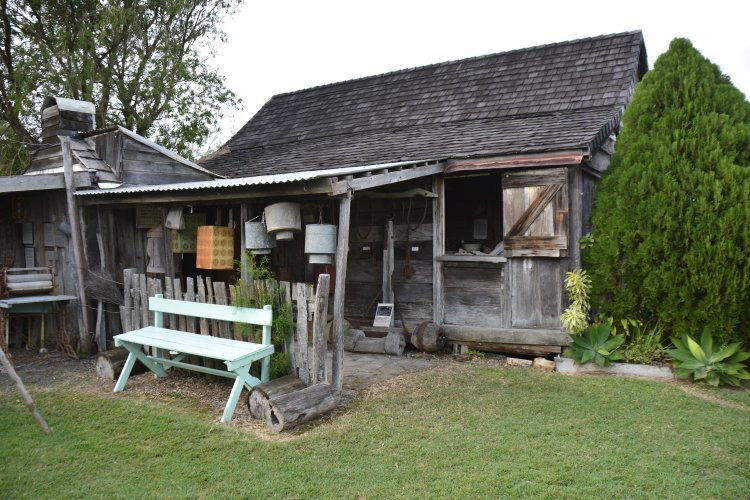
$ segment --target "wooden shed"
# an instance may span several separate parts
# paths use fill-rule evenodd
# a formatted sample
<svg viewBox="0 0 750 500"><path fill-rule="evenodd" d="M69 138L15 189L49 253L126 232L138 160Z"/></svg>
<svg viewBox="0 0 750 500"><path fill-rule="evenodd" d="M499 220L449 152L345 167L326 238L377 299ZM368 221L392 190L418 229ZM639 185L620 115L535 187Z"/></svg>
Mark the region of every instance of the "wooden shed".
<svg viewBox="0 0 750 500"><path fill-rule="evenodd" d="M643 36L637 31L541 46L399 71L275 96L216 153L200 162L202 168L224 178L187 181L182 175L207 176L206 172L189 165L159 181L128 175L125 163L151 153L118 146L119 158L106 161L120 182L135 184L106 189L79 189L75 196L103 234L111 234L113 276L126 267L146 268L142 260L147 234L137 234L136 212L146 207L200 213L219 226L257 218L268 204L280 201L298 201L305 224L321 220L338 225L339 242L336 267L307 264L302 236L278 244L269 257L280 280L311 282L320 271L334 273L336 319L364 324L372 322L377 302L395 302L396 317L412 328L425 320L438 324L451 342L487 350L533 354L558 353L571 339L561 330L560 315L567 303L562 284L566 272L580 265L580 237L587 232L597 179L608 166L624 109L647 66ZM193 256L183 254L164 255L169 264L158 272L172 276L186 276L197 271ZM104 158L109 150L85 132L77 136ZM131 135L115 128L116 144L133 144ZM243 255L243 238L234 238L235 259Z"/></svg>
<svg viewBox="0 0 750 500"><path fill-rule="evenodd" d="M168 182L203 181L221 177L129 130L119 126L96 130L93 103L51 96L45 99L40 112L42 128L42 143L32 148L30 165L23 175L0 177L0 261L0 269L50 268L55 287L52 293L61 296L85 298L85 287L80 285L85 279L90 265L99 263L99 242L91 224L99 224L97 211L79 208L72 195L74 190L102 190L117 187ZM73 301L66 301L67 330L76 343L88 350L89 335L79 335L79 331L92 330L93 326L84 321L81 312L97 305L85 304L83 309ZM123 219L119 223L128 234L131 242L146 240L147 229L136 228L132 219ZM10 338L2 338L16 347L40 340L24 339L25 329L18 324ZM44 325L46 339L54 339L58 334L56 322L48 321ZM81 239L81 267L76 255L76 237ZM104 237L104 253L109 254L112 241ZM115 313L111 313L110 325L120 324ZM69 160L69 173L65 173L65 150Z"/></svg>

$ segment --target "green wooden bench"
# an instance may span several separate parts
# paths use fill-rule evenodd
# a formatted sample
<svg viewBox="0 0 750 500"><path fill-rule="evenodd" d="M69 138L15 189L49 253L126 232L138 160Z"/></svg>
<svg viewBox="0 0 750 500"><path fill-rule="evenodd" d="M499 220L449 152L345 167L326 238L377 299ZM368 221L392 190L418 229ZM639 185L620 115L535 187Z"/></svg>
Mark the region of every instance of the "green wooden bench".
<svg viewBox="0 0 750 500"><path fill-rule="evenodd" d="M272 306L266 305L261 309L247 308L165 299L160 294L149 298L149 309L155 313L154 325L114 336L115 345L126 348L129 354L113 392L123 391L136 359L140 361L159 378L166 376L171 366L235 379L221 421L228 422L232 417L244 385L249 389L258 384L269 380L269 364L274 348L271 342ZM262 344L258 344L167 329L162 326L164 313L257 325L262 326ZM189 355L200 356L219 360L226 365L226 371L185 362ZM261 380L249 374L251 363L261 359ZM146 355L141 347L153 348L155 355Z"/></svg>

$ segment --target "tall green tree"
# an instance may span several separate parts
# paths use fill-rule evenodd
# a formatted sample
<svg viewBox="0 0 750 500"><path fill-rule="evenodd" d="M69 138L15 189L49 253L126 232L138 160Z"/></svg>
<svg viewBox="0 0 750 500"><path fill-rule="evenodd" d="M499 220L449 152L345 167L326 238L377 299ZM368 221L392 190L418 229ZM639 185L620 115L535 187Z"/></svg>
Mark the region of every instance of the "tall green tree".
<svg viewBox="0 0 750 500"><path fill-rule="evenodd" d="M0 160L5 160L5 173L18 172L21 143L35 143L40 135L39 108L45 95L55 95L94 102L96 109L97 126L120 124L144 136L148 136L188 157L193 155L222 117L221 110L238 106L238 98L225 86L223 77L208 64L216 42L225 40L219 22L235 10L239 0L0 0L0 149Z"/></svg>
<svg viewBox="0 0 750 500"><path fill-rule="evenodd" d="M659 321L670 334L693 333L707 326L721 339L739 338L747 342L750 337L750 106L745 97L716 66L704 57L685 39L675 39L639 84L624 118L611 168L601 183L592 217L594 243L586 258L593 281L593 299L599 309L616 317L639 317Z"/></svg>

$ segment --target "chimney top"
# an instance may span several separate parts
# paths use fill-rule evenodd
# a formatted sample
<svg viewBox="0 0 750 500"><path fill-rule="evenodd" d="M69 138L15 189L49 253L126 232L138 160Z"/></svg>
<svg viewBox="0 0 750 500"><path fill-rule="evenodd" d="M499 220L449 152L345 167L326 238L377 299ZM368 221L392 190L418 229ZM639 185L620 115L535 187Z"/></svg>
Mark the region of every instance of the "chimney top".
<svg viewBox="0 0 750 500"><path fill-rule="evenodd" d="M95 128L95 106L90 102L52 96L47 96L44 101L41 110L42 142L58 142L57 136L61 135L70 136L75 136L80 133L90 131Z"/></svg>

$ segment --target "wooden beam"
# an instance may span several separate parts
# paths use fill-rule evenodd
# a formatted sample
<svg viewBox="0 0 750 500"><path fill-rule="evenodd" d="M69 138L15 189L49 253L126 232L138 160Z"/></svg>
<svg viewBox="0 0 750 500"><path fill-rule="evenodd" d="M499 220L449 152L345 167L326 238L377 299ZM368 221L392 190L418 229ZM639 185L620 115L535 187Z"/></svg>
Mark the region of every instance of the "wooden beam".
<svg viewBox="0 0 750 500"><path fill-rule="evenodd" d="M443 273L443 264L439 259L444 255L445 215L445 201L444 178L436 175L433 179L433 192L437 194L437 198L433 199L433 212L432 216L433 230L433 322L438 325L442 324L444 320L444 296Z"/></svg>
<svg viewBox="0 0 750 500"><path fill-rule="evenodd" d="M40 174L36 175L0 176L0 193L9 193L29 191L51 190L58 189L65 189L65 183L64 174ZM76 187L87 187L91 185L90 176L88 172L75 172L73 185Z"/></svg>
<svg viewBox="0 0 750 500"><path fill-rule="evenodd" d="M431 175L443 173L444 167L444 163L435 163L428 165L393 171L386 173L373 175L369 177L365 177L354 179L347 179L332 183L331 187L330 196L336 196L341 195L345 193L349 190L358 191L377 187Z"/></svg>
<svg viewBox="0 0 750 500"><path fill-rule="evenodd" d="M440 327L447 340L458 343L468 342L506 344L539 345L549 346L553 345L564 346L569 344L572 340L568 334L559 330L541 329L523 329L479 327L459 325L444 325Z"/></svg>
<svg viewBox="0 0 750 500"><path fill-rule="evenodd" d="M77 291L79 302L79 306L84 332L79 332L80 350L87 354L90 348L89 337L91 332L87 306L88 304L85 288L85 281L87 266L83 246L81 223L74 194L75 188L73 170L73 162L69 137L60 136L62 148L67 207L73 247L74 259L78 284Z"/></svg>
<svg viewBox="0 0 750 500"><path fill-rule="evenodd" d="M272 185L259 185L236 188L214 188L198 189L190 191L154 191L138 193L107 194L90 196L77 196L82 205L136 205L146 203L165 203L188 202L194 203L275 197L330 194L331 183L329 179L316 179L295 183L291 186L286 184Z"/></svg>
<svg viewBox="0 0 750 500"><path fill-rule="evenodd" d="M521 236L534 222L539 217L546 207L553 199L562 188L561 184L545 185L538 197L532 202L524 213L517 220L506 234L506 236Z"/></svg>
<svg viewBox="0 0 750 500"><path fill-rule="evenodd" d="M352 192L348 189L340 200L339 211L338 240L337 245L334 302L332 380L331 384L334 390L341 390L343 381L344 330L345 296L345 291L349 235Z"/></svg>

